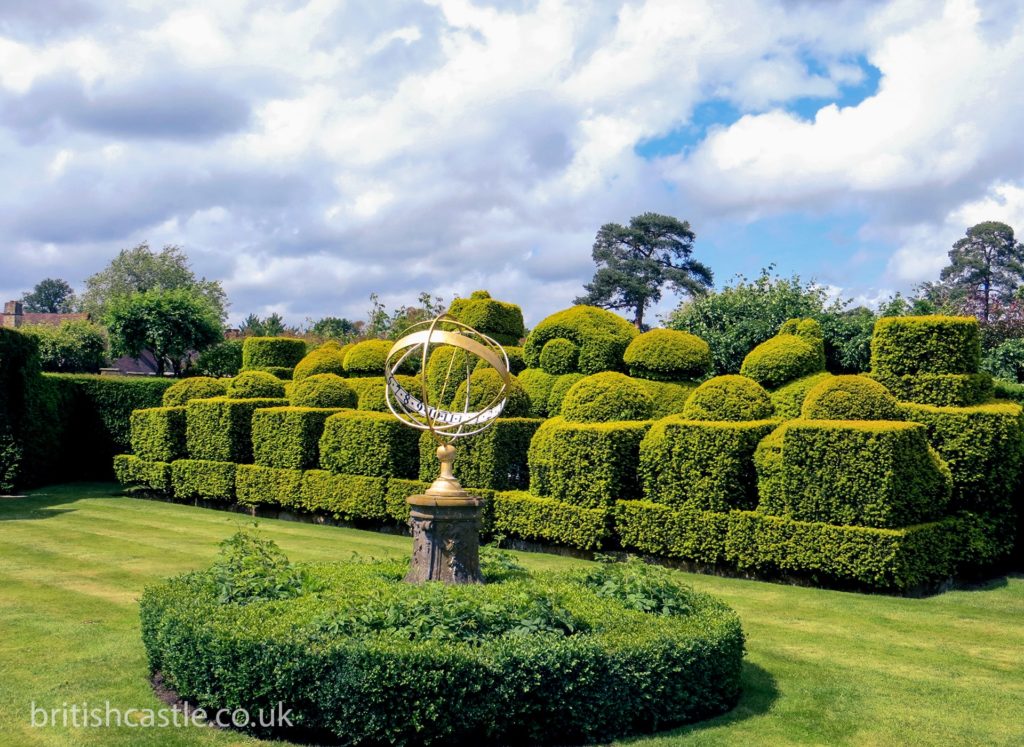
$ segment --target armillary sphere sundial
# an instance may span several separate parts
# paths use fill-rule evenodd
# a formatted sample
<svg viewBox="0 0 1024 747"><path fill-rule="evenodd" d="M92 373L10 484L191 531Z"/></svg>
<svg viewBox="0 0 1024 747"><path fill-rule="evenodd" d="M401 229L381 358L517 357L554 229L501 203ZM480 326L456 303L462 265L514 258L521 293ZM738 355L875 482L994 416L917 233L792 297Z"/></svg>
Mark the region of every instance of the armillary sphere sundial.
<svg viewBox="0 0 1024 747"><path fill-rule="evenodd" d="M438 443L437 453L441 473L424 494L409 497L413 547L412 564L405 581L414 582L436 580L452 583L482 583L479 565L479 526L482 501L466 492L454 476L455 440L479 433L491 425L504 409L511 382L507 355L497 341L442 313L433 319L416 325L391 348L385 365L386 399L389 409L405 425L430 433ZM471 379L472 372L481 359L498 372L501 388L481 404L476 404ZM444 348L454 348L441 368L446 368L432 397L428 380L431 358ZM416 386L410 391L401 385L394 372L412 358L420 362ZM446 393L459 393L459 402L445 403Z"/></svg>

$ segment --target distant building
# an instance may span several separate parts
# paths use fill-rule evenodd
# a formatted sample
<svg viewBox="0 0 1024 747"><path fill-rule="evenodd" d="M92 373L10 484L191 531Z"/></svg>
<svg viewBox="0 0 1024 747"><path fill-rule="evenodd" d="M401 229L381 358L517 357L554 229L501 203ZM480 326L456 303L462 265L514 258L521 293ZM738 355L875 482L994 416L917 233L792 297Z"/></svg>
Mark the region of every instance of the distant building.
<svg viewBox="0 0 1024 747"><path fill-rule="evenodd" d="M43 325L58 326L65 321L88 321L91 316L87 313L44 313L24 312L22 301L9 301L4 304L4 310L0 326L11 328L16 328L28 325Z"/></svg>

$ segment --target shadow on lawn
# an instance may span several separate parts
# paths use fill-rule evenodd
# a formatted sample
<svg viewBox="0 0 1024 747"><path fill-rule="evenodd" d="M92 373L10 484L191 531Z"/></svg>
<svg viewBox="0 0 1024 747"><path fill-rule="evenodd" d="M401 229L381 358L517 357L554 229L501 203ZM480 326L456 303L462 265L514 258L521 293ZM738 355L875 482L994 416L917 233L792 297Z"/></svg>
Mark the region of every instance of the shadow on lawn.
<svg viewBox="0 0 1024 747"><path fill-rule="evenodd" d="M620 744L629 744L646 740L652 737L661 737L682 736L696 733L709 728L725 727L744 720L767 713L777 699L779 694L775 678L765 669L749 662L744 662L741 676L743 690L739 703L729 712L718 717L683 726L672 730L619 740Z"/></svg>
<svg viewBox="0 0 1024 747"><path fill-rule="evenodd" d="M0 521L17 520L34 520L50 518L75 511L77 509L60 507L74 502L84 496L72 494L61 488L54 490L44 488L30 492L26 495L0 497Z"/></svg>

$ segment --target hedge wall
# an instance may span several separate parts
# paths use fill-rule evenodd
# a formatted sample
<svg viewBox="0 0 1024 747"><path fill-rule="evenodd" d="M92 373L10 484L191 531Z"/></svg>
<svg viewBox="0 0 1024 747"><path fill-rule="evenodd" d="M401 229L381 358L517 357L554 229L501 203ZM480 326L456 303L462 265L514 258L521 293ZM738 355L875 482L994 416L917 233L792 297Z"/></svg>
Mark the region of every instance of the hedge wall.
<svg viewBox="0 0 1024 747"><path fill-rule="evenodd" d="M182 406L138 409L133 412L130 419L131 435L130 444L132 453L143 459L161 462L170 462L187 456L186 443L186 408Z"/></svg>
<svg viewBox="0 0 1024 747"><path fill-rule="evenodd" d="M347 411L330 416L326 421L323 435L320 442L320 461L321 467L334 473L386 477L415 478L419 473L419 432L401 423L390 413Z"/></svg>
<svg viewBox="0 0 1024 747"><path fill-rule="evenodd" d="M254 463L261 466L288 469L310 469L320 466L319 444L328 417L343 410L334 408L275 407L255 410L252 417L252 436Z"/></svg>
<svg viewBox="0 0 1024 747"><path fill-rule="evenodd" d="M251 463L253 456L252 429L253 414L257 409L287 406L287 400L272 398L250 399L218 398L192 400L186 406L186 439L188 452L191 458L201 460L243 463Z"/></svg>
<svg viewBox="0 0 1024 747"><path fill-rule="evenodd" d="M135 455L123 454L114 457L113 465L115 477L119 482L125 485L141 487L161 493L170 494L172 487L172 480L171 465L167 462L142 459Z"/></svg>
<svg viewBox="0 0 1024 747"><path fill-rule="evenodd" d="M294 469L281 469L250 464L238 464L235 473L235 496L238 503L245 506L275 506L287 509L301 509L301 490L303 471Z"/></svg>
<svg viewBox="0 0 1024 747"><path fill-rule="evenodd" d="M986 373L960 374L938 374L930 373L895 375L875 370L870 376L888 388L898 400L921 403L936 406L965 407L984 403L993 396L992 377Z"/></svg>
<svg viewBox="0 0 1024 747"><path fill-rule="evenodd" d="M978 372L981 359L980 330L977 319L972 317L936 316L881 317L875 324L871 342L871 369L873 373L894 376L914 374L969 374Z"/></svg>
<svg viewBox="0 0 1024 747"><path fill-rule="evenodd" d="M607 508L586 508L570 503L551 498L538 497L524 491L499 492L494 498L494 532L498 535L509 535L527 540L545 542L588 550L599 549L610 541L612 534L610 527L611 510Z"/></svg>
<svg viewBox="0 0 1024 747"><path fill-rule="evenodd" d="M242 357L242 370L254 369L277 368L293 369L305 356L307 351L305 342L301 339L281 337L248 337L243 340Z"/></svg>
<svg viewBox="0 0 1024 747"><path fill-rule="evenodd" d="M353 475L338 475L322 470L308 470L303 474L300 496L300 507L307 512L330 515L335 519L352 520L382 520L388 518L386 499L388 480L384 478Z"/></svg>
<svg viewBox="0 0 1024 747"><path fill-rule="evenodd" d="M180 500L204 499L231 502L235 501L235 482L236 464L231 462L189 459L176 461L171 464L172 486L174 497Z"/></svg>
<svg viewBox="0 0 1024 747"><path fill-rule="evenodd" d="M525 489L529 486L528 453L531 439L543 421L538 419L518 418L500 418L481 434L457 442L454 473L463 485L499 490ZM439 473L440 463L436 455L437 443L430 433L422 432L419 443L419 479L425 481L433 481Z"/></svg>

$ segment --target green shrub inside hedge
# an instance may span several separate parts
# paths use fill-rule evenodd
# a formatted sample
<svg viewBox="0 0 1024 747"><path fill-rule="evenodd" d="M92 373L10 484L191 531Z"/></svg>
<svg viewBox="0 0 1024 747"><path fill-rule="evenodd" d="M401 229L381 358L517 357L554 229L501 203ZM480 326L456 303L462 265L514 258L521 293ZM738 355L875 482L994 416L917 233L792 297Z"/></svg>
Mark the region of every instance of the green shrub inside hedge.
<svg viewBox="0 0 1024 747"><path fill-rule="evenodd" d="M769 393L770 398L774 408L775 416L784 419L794 419L800 417L803 403L809 391L818 384L834 375L825 371L802 377L781 386Z"/></svg>
<svg viewBox="0 0 1024 747"><path fill-rule="evenodd" d="M248 337L243 340L242 355L242 369L261 369L271 367L276 367L292 369L302 360L307 351L305 342L300 339L281 337Z"/></svg>
<svg viewBox="0 0 1024 747"><path fill-rule="evenodd" d="M529 396L530 400L530 417L541 418L556 414L548 411L548 403L555 383L558 378L538 368L527 368L517 376L520 383Z"/></svg>
<svg viewBox="0 0 1024 747"><path fill-rule="evenodd" d="M540 366L540 355L546 343L554 338L565 338L579 347L578 371L587 375L609 370L618 371L624 368L622 357L628 345L638 333L636 328L614 313L593 306L575 306L546 317L531 332L524 347L524 354L528 367L533 368Z"/></svg>
<svg viewBox="0 0 1024 747"><path fill-rule="evenodd" d="M873 373L894 376L913 374L971 374L978 373L981 359L980 330L976 317L928 316L886 317L879 319L875 324L871 342L871 368Z"/></svg>
<svg viewBox="0 0 1024 747"><path fill-rule="evenodd" d="M253 413L258 409L285 406L289 403L281 398L233 399L224 397L190 401L186 406L186 442L189 455L192 459L242 463L251 462L253 453L252 434Z"/></svg>
<svg viewBox="0 0 1024 747"><path fill-rule="evenodd" d="M712 357L709 345L699 337L690 333L666 329L654 329L640 335L631 342L624 353L624 361L632 377L660 381L676 381L702 379L712 368Z"/></svg>
<svg viewBox="0 0 1024 747"><path fill-rule="evenodd" d="M474 291L469 298L454 299L450 305L447 313L459 321L492 338L501 345L516 345L525 334L522 310L518 305L492 299L487 291Z"/></svg>
<svg viewBox="0 0 1024 747"><path fill-rule="evenodd" d="M329 373L311 375L294 384L289 393L289 398L294 405L300 407L325 408L356 408L358 400L355 390L338 375Z"/></svg>
<svg viewBox="0 0 1024 747"><path fill-rule="evenodd" d="M336 519L351 520L382 520L388 517L385 499L388 479L355 475L337 475L324 470L307 470L303 475L300 494L300 508L311 513L329 515Z"/></svg>
<svg viewBox="0 0 1024 747"><path fill-rule="evenodd" d="M167 462L142 459L135 455L122 454L114 457L114 472L116 480L126 486L139 487L165 494L170 494L172 485L171 478L171 465Z"/></svg>
<svg viewBox="0 0 1024 747"><path fill-rule="evenodd" d="M334 473L384 477L414 478L418 474L419 432L402 424L390 413L347 411L330 416L326 421L323 435L320 442L320 463L323 468Z"/></svg>
<svg viewBox="0 0 1024 747"><path fill-rule="evenodd" d="M382 376L349 378L344 381L357 395L358 409L362 410L380 412L389 412L386 400L386 381ZM420 383L418 377L400 374L394 378L408 391L414 393L420 391Z"/></svg>
<svg viewBox="0 0 1024 747"><path fill-rule="evenodd" d="M209 398L227 395L228 380L200 376L185 379L175 382L164 391L162 399L163 406L183 406L193 399Z"/></svg>
<svg viewBox="0 0 1024 747"><path fill-rule="evenodd" d="M181 500L203 499L221 501L229 503L235 501L235 477L237 465L233 462L189 459L176 461L171 464L171 475L174 498Z"/></svg>
<svg viewBox="0 0 1024 747"><path fill-rule="evenodd" d="M579 346L570 340L561 337L557 337L547 341L541 350L539 361L541 369L550 374L556 376L577 372L579 359Z"/></svg>
<svg viewBox="0 0 1024 747"><path fill-rule="evenodd" d="M388 340L370 339L355 344L346 352L344 360L344 369L349 376L359 377L372 376L383 376L384 366L388 355L394 343Z"/></svg>
<svg viewBox="0 0 1024 747"><path fill-rule="evenodd" d="M618 372L607 371L585 377L572 385L562 401L561 416L570 422L591 423L650 419L653 410L653 400L642 384Z"/></svg>
<svg viewBox="0 0 1024 747"><path fill-rule="evenodd" d="M479 411L493 407L498 401L498 396L502 388L502 381L497 371L491 368L473 370L468 383L469 398L467 404L467 381L461 382L455 391L451 406L457 410ZM502 417L527 417L530 413L530 405L529 396L520 384L515 376L510 376L510 382L504 393L505 402Z"/></svg>
<svg viewBox="0 0 1024 747"><path fill-rule="evenodd" d="M741 367L740 373L753 379L766 388L775 388L794 380L825 369L824 345L818 328L815 336L813 327L801 334L782 332L754 348L745 358ZM783 325L784 330L791 329L796 331L797 327Z"/></svg>
<svg viewBox="0 0 1024 747"><path fill-rule="evenodd" d="M898 400L942 407L967 407L984 403L992 397L993 389L991 376L986 373L960 374L944 374L926 373L898 375L875 371L870 375L891 391Z"/></svg>
<svg viewBox="0 0 1024 747"><path fill-rule="evenodd" d="M285 394L285 385L274 375L264 371L252 370L246 370L230 380L227 389L227 397L234 399L276 398L283 398Z"/></svg>
<svg viewBox="0 0 1024 747"><path fill-rule="evenodd" d="M186 456L186 407L172 407L146 408L133 411L131 418L131 447L134 454L145 460L164 462L170 462Z"/></svg>
<svg viewBox="0 0 1024 747"><path fill-rule="evenodd" d="M561 410L564 399L566 395L573 385L586 377L582 374L578 373L568 373L556 377L551 383L550 392L547 397L546 410L547 415L551 417L561 414ZM534 409L531 402L531 411Z"/></svg>
<svg viewBox="0 0 1024 747"><path fill-rule="evenodd" d="M841 375L823 379L808 392L802 406L802 417L807 419L828 420L902 420L903 416L896 399L883 385L865 376L853 375Z"/></svg>
<svg viewBox="0 0 1024 747"><path fill-rule="evenodd" d="M693 390L686 401L683 411L685 417L693 420L712 421L755 421L770 418L773 414L773 406L769 395L758 383L747 377L738 375L725 375L710 379Z"/></svg>
<svg viewBox="0 0 1024 747"><path fill-rule="evenodd" d="M315 408L292 406L257 409L252 417L252 434L254 463L261 466L289 469L312 469L319 466L319 444L328 417L342 411L336 408Z"/></svg>
<svg viewBox="0 0 1024 747"><path fill-rule="evenodd" d="M529 574L508 561L482 563L490 582L483 585L404 584L404 562L294 566L275 548L259 547L243 555L235 538L211 570L190 574L146 590L141 601L142 635L150 666L182 697L206 708L244 708L253 713L281 702L305 728L327 731L341 743L433 744L594 743L708 717L729 710L738 700L744 642L738 616L716 599L681 585L673 572L640 564L617 564L584 571Z"/></svg>
<svg viewBox="0 0 1024 747"><path fill-rule="evenodd" d="M344 357L351 345L342 346L335 341L327 341L309 353L296 364L293 373L293 380L298 382L310 376L329 373L341 376L345 376Z"/></svg>
<svg viewBox="0 0 1024 747"><path fill-rule="evenodd" d="M538 419L498 418L487 430L475 436L458 441L453 468L456 476L464 486L500 490L526 489L529 485L527 457L531 439L542 421ZM439 473L440 465L436 455L437 443L430 433L423 432L419 440L420 458L419 479L429 482L433 481Z"/></svg>

